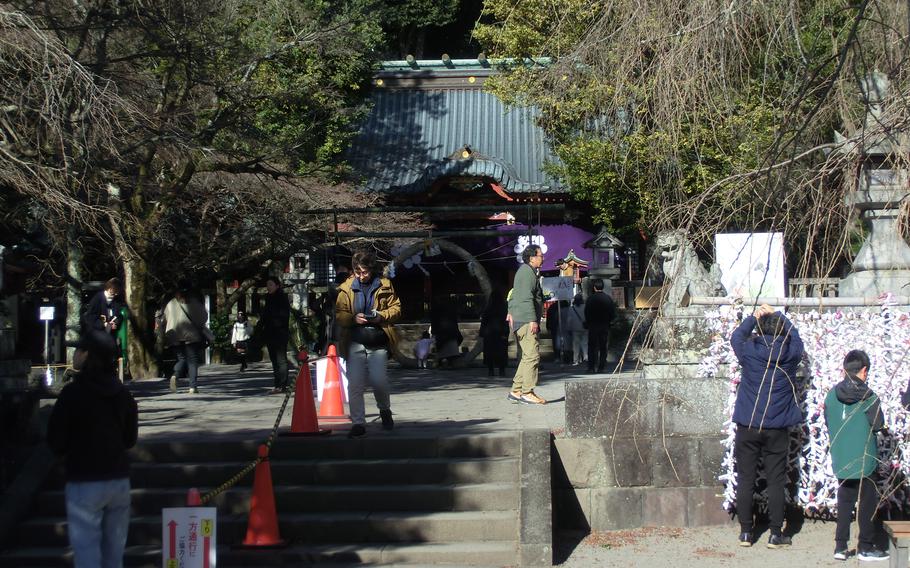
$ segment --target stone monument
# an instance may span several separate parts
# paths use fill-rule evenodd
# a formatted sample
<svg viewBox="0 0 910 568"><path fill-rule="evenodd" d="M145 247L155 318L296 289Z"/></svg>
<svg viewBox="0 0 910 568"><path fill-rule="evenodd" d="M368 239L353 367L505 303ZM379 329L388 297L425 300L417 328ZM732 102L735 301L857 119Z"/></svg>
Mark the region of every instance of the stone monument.
<svg viewBox="0 0 910 568"><path fill-rule="evenodd" d="M853 272L841 281L838 295L848 297L875 297L888 292L898 295L910 295L910 247L898 232L897 221L901 205L908 195L908 179L906 170L880 167L891 156L900 151L899 142L894 136L882 133L883 107L889 85L887 77L877 71L861 82L863 96L868 108L862 133L870 133L858 142L848 144L843 136L836 135L837 141L844 142L843 152L858 154L862 164L856 189L846 197L847 204L859 211L868 229L867 237L853 262Z"/></svg>

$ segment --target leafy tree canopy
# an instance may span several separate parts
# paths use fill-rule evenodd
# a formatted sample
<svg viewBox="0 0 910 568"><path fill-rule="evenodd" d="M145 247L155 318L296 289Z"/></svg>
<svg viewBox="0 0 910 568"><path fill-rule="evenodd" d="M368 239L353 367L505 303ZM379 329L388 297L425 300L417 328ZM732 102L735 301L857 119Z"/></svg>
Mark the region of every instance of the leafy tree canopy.
<svg viewBox="0 0 910 568"><path fill-rule="evenodd" d="M525 60L491 82L494 93L510 104L537 105L542 111L541 124L550 137L559 161L550 167L576 194L594 203L597 219L617 231L639 228L685 227L702 240L724 230L783 230L797 249L800 266L816 274L826 275L842 252L843 234L850 228L843 198L858 156L849 145L835 145L835 130L847 133L861 148L906 122L907 4L898 1L726 2L715 0L663 0L643 4L632 0L583 2L571 0L488 0L474 36L492 56ZM892 81L883 120L863 126L867 108L860 94L860 81L877 69ZM547 66L533 63L542 57L552 58Z"/></svg>

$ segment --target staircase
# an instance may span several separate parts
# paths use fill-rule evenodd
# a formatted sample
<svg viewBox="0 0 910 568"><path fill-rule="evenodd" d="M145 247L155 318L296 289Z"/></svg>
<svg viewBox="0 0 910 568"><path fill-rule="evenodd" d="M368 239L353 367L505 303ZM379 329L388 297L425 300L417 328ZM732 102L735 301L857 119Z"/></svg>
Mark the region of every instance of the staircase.
<svg viewBox="0 0 910 568"><path fill-rule="evenodd" d="M218 566L294 566L320 563L511 565L521 564L520 525L522 432L458 435L428 432L412 436L399 431L350 441L337 432L329 437L277 439L270 460L281 535L289 547L277 550L235 550L245 536L253 474L214 498L210 505L217 507ZM161 508L184 506L188 487L198 487L203 494L233 476L257 454L255 442L213 441L143 443L135 449L132 476L132 516L125 562L127 566L161 566ZM62 471L56 469L36 498L31 515L15 529L0 559L1 566L71 566L67 540ZM549 474L545 483L549 497Z"/></svg>

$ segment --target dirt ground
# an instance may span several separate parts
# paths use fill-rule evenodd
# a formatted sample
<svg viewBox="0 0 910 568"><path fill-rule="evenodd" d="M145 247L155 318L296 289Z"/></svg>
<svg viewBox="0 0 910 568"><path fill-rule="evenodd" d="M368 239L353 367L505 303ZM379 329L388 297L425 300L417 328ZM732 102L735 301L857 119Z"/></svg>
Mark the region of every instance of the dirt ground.
<svg viewBox="0 0 910 568"><path fill-rule="evenodd" d="M766 548L768 533L762 534L755 545L749 548L739 547L737 541L738 527L732 524L718 527L686 528L648 527L630 530L601 532L588 535L580 542L570 534L561 534L557 542L555 562L560 566L568 568L597 567L620 567L637 566L653 568L678 568L692 566L700 568L773 568L780 566L804 567L849 566L888 566L888 562L860 562L854 557L845 562L833 559L834 543L834 523L807 520L799 533L794 536L792 547L773 550ZM851 531L851 547L855 547L856 524Z"/></svg>

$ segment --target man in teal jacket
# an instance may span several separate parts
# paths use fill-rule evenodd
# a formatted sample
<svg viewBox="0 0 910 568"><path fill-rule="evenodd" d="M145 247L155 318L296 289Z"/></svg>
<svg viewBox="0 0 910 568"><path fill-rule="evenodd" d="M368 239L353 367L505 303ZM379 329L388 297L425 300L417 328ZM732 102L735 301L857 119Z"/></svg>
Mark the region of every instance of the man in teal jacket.
<svg viewBox="0 0 910 568"><path fill-rule="evenodd" d="M515 274L512 293L508 303L508 319L521 349L521 357L508 398L512 403L545 404L545 400L533 392L538 379L540 355L539 350L540 324L543 308L543 295L537 272L545 258L539 245L532 245L526 247L522 253L523 264Z"/></svg>
<svg viewBox="0 0 910 568"><path fill-rule="evenodd" d="M886 560L890 555L877 546L883 541L882 522L877 512L880 496L876 483L876 471L878 464L878 448L875 432L884 429L884 421L878 397L868 386L866 382L870 361L868 355L860 350L852 350L846 355L843 365L845 376L827 395L825 401L825 415L829 436L833 469L839 483L837 494L837 519L834 559L845 560L849 557L848 541L853 510L859 497L857 519L859 526L859 543L857 557L861 560Z"/></svg>

